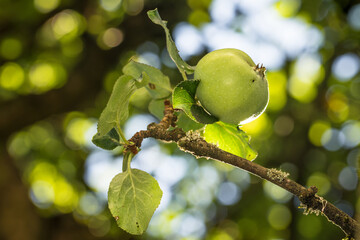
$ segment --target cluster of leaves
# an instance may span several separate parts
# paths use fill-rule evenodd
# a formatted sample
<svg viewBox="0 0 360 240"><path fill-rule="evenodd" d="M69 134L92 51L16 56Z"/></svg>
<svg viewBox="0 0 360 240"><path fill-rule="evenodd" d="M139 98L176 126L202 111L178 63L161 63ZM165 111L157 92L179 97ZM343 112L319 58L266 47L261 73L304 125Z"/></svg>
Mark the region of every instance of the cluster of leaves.
<svg viewBox="0 0 360 240"><path fill-rule="evenodd" d="M173 90L170 84L169 78L158 69L148 65L131 60L123 67L123 74L116 82L109 100L99 119L97 133L93 138L93 142L98 146L107 150L111 150L119 146L124 146L123 168L121 173L115 176L111 182L108 193L109 208L119 227L132 234L137 235L143 234L147 227L154 212L160 203L162 192L156 180L149 174L138 169L132 169L130 165L135 153L126 150L132 143L125 138L121 128L128 117L129 100L136 90L146 87L153 99L149 105L149 111L159 118L162 118L162 113L158 110L165 99L171 99L174 109L179 110L177 126L181 127L184 131L195 130L202 134L205 140L216 145L224 150L249 160L256 159L257 153L249 146L249 137L235 125L227 124L219 121L216 117L209 114L196 100L196 90L200 80L188 79L193 73L195 68L187 64L180 56L173 40L166 25L166 21L162 20L156 9L148 12L149 18L164 29L166 36L168 52L184 79Z"/></svg>

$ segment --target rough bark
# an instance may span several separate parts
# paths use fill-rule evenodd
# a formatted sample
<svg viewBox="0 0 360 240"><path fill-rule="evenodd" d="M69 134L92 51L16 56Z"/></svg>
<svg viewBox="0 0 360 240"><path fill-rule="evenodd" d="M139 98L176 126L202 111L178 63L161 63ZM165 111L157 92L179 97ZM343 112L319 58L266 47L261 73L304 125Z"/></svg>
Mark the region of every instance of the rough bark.
<svg viewBox="0 0 360 240"><path fill-rule="evenodd" d="M205 141L200 135L193 132L189 132L185 133L182 129L176 128L169 130L169 126L175 126L176 117L169 101L165 101L165 106L164 117L159 124L153 123L148 125L147 129L137 133L128 141L133 144L127 148L135 153L133 147L140 148L142 140L149 137L168 142L176 142L183 151L188 152L197 157L209 158L223 162L247 171L252 174L271 182L286 190L299 198L301 203L300 207L304 209L304 214L312 213L325 216L328 220L340 228L347 236L359 239L356 235L360 228L360 224L354 219L323 198L317 195L317 189L314 185L308 189L287 177L289 174L276 169L270 169L220 149L216 146Z"/></svg>

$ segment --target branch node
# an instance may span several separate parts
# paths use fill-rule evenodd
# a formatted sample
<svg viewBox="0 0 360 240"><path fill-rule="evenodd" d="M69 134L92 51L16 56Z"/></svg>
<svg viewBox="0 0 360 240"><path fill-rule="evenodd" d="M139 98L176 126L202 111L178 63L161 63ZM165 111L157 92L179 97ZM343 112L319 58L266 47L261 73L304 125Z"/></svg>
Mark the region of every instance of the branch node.
<svg viewBox="0 0 360 240"><path fill-rule="evenodd" d="M290 174L274 168L270 169L268 169L267 174L267 175L272 181L279 182L283 182Z"/></svg>
<svg viewBox="0 0 360 240"><path fill-rule="evenodd" d="M201 137L199 131L195 131L191 130L187 132L186 133L186 140L191 141L189 142L195 141L199 139L201 139Z"/></svg>
<svg viewBox="0 0 360 240"><path fill-rule="evenodd" d="M158 125L164 128L164 129L168 129L170 126L175 127L176 127L177 116L174 114L174 110L171 104L170 100L166 99L164 102L165 107L164 110L164 116L163 118Z"/></svg>

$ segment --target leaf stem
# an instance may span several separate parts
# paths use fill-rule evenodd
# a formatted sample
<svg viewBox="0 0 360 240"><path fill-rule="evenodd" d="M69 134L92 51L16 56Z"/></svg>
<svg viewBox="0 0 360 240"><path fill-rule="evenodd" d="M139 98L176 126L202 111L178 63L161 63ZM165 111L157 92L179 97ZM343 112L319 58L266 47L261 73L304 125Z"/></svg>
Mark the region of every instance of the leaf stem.
<svg viewBox="0 0 360 240"><path fill-rule="evenodd" d="M130 167L131 165L131 161L134 155L129 151L130 152L126 151L124 154L123 160L122 171L125 172L131 169Z"/></svg>
<svg viewBox="0 0 360 240"><path fill-rule="evenodd" d="M188 80L187 76L184 70L179 68L178 68L182 76L185 81Z"/></svg>
<svg viewBox="0 0 360 240"><path fill-rule="evenodd" d="M129 143L129 142L126 138L123 132L122 131L119 123L117 123L117 131L120 137L120 141L119 141L121 145L121 139L127 146Z"/></svg>

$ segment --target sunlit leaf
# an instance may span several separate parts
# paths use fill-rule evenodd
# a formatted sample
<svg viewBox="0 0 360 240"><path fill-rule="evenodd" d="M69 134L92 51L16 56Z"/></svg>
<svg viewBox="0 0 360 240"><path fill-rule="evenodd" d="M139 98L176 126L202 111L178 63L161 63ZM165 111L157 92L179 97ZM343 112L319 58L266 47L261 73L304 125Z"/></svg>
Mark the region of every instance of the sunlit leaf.
<svg viewBox="0 0 360 240"><path fill-rule="evenodd" d="M217 122L213 124L209 124L205 126L204 135L205 140L210 143L216 144L221 149L228 152L246 159L249 160L254 160L257 156L257 152L253 149L251 147L249 143L249 138L247 134L243 131L237 128L237 125L232 125L221 122Z"/></svg>
<svg viewBox="0 0 360 240"><path fill-rule="evenodd" d="M98 125L98 129L99 137L106 135L109 131L123 123L128 117L128 108L129 100L131 96L137 88L135 83L136 81L130 76L122 75L116 82L109 100L105 108L101 114L99 120Z"/></svg>
<svg viewBox="0 0 360 240"><path fill-rule="evenodd" d="M104 149L108 150L112 150L118 146L120 146L119 137L119 136L115 128L113 128L106 134L102 136L99 133L95 134L92 140L93 143L97 146Z"/></svg>
<svg viewBox="0 0 360 240"><path fill-rule="evenodd" d="M154 212L160 203L162 192L156 180L149 174L141 170L128 168L127 171L119 174L114 177L110 184L108 195L109 208L119 227L131 234L140 235L144 233Z"/></svg>
<svg viewBox="0 0 360 240"><path fill-rule="evenodd" d="M147 12L149 17L150 18L152 22L161 26L164 30L166 35L167 43L167 49L171 58L175 63L180 71L188 74L192 74L194 71L194 67L193 67L189 65L180 57L179 52L175 44L167 27L167 21L162 20L159 14L157 9L155 9Z"/></svg>
<svg viewBox="0 0 360 240"><path fill-rule="evenodd" d="M136 79L143 80L141 85L136 85L139 87L145 86L153 98L157 99L164 98L168 97L171 93L172 89L170 83L169 78L163 74L160 70L154 67L141 63L137 62L131 59L128 64L124 66L123 71L124 74L131 76Z"/></svg>
<svg viewBox="0 0 360 240"><path fill-rule="evenodd" d="M174 109L180 109L184 111L188 117L195 121L199 123L208 124L214 123L219 120L205 111L201 106L197 105L195 99L196 89L200 81L198 80L189 80L182 82L176 86L173 92L172 101L173 99L173 105Z"/></svg>

